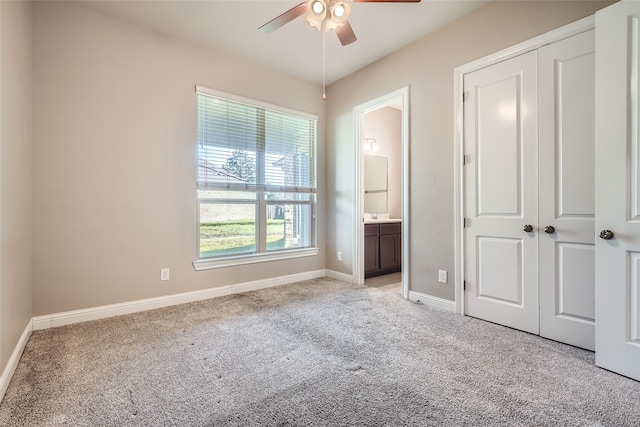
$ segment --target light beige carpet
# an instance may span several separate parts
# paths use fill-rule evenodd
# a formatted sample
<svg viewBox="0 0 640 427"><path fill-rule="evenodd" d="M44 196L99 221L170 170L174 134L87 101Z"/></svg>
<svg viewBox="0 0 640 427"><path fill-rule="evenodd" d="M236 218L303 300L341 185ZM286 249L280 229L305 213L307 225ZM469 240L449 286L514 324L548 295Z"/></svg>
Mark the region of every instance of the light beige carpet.
<svg viewBox="0 0 640 427"><path fill-rule="evenodd" d="M464 317L404 301L393 293L322 279L33 333L0 408L0 426L453 426L640 426L640 383L595 367L592 353L468 317Z"/></svg>

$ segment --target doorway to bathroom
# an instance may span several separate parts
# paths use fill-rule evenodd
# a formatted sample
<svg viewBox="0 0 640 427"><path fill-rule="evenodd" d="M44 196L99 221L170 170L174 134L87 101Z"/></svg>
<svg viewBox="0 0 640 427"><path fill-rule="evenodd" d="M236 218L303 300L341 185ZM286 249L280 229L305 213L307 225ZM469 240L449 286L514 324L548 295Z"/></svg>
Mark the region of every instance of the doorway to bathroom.
<svg viewBox="0 0 640 427"><path fill-rule="evenodd" d="M407 299L409 286L408 222L408 86L358 106L354 109L356 136L358 142L355 146L357 163L356 180L356 235L354 265L354 282L398 293Z"/></svg>

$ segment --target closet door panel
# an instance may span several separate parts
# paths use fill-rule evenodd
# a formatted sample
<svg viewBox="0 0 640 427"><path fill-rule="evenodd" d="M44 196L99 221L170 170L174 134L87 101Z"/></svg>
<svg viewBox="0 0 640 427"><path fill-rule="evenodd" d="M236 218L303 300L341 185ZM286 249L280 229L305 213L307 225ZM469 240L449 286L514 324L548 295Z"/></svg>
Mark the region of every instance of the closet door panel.
<svg viewBox="0 0 640 427"><path fill-rule="evenodd" d="M594 247L595 187L595 31L592 30L539 49L538 65L539 89L539 189L540 311L540 332L542 336L591 350L595 349L595 281L594 276L595 252Z"/></svg>
<svg viewBox="0 0 640 427"><path fill-rule="evenodd" d="M596 13L596 48L598 53L596 62L596 231L611 230L613 235L602 234L604 238L596 238L596 365L640 381L640 160L640 97L637 90L640 80L640 1L621 1Z"/></svg>
<svg viewBox="0 0 640 427"><path fill-rule="evenodd" d="M465 158L469 160L464 167L465 205L465 267L466 275L465 314L533 333L538 333L538 253L536 233L537 219L537 81L536 52L530 52L464 76L465 101L464 106ZM533 226L533 232L522 230L527 223Z"/></svg>

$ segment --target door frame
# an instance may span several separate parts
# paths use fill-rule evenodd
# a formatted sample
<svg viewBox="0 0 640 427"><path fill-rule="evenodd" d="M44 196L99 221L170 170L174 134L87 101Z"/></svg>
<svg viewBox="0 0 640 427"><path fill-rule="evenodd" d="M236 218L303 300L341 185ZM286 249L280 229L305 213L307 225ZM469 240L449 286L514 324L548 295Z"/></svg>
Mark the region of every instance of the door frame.
<svg viewBox="0 0 640 427"><path fill-rule="evenodd" d="M354 240L353 244L354 254L352 267L354 284L364 284L364 151L361 143L364 139L364 117L367 113L399 102L402 107L401 117L402 183L401 202L402 238L402 253L401 257L402 269L402 294L404 299L408 299L409 287L409 190L409 178L409 86L401 88L354 107L354 148L356 163L354 177L355 181L354 186L356 196L354 202Z"/></svg>
<svg viewBox="0 0 640 427"><path fill-rule="evenodd" d="M595 28L595 15L587 17L495 53L455 68L454 73L454 187L454 216L456 225L454 229L455 249L455 307L456 313L463 315L465 306L464 295L465 262L464 255L464 178L463 174L464 156L464 120L463 113L464 75L531 51L536 50L545 45L559 41Z"/></svg>

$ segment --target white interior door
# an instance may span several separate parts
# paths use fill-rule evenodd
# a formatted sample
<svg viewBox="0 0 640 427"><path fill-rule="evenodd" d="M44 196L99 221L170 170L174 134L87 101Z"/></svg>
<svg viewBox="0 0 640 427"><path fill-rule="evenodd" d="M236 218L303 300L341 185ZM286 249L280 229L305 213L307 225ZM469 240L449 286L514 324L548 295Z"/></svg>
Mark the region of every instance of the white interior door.
<svg viewBox="0 0 640 427"><path fill-rule="evenodd" d="M640 77L640 1L621 1L596 13L596 162L596 230L611 230L614 237L608 240L596 238L595 288L596 302L596 365L640 381L640 131L640 114L638 88Z"/></svg>
<svg viewBox="0 0 640 427"><path fill-rule="evenodd" d="M595 203L594 199L595 151L594 143L595 89L595 31L592 30L538 49L539 109L539 225L540 335L549 338L591 350L595 349L595 287L594 270L595 255L594 232Z"/></svg>
<svg viewBox="0 0 640 427"><path fill-rule="evenodd" d="M530 52L486 68L464 75L464 150L465 158L464 175L465 197L465 264L466 278L465 314L477 317L533 333L538 333L538 263L537 230L538 200L537 102L537 69L536 52ZM531 232L522 231L527 223L533 227Z"/></svg>

